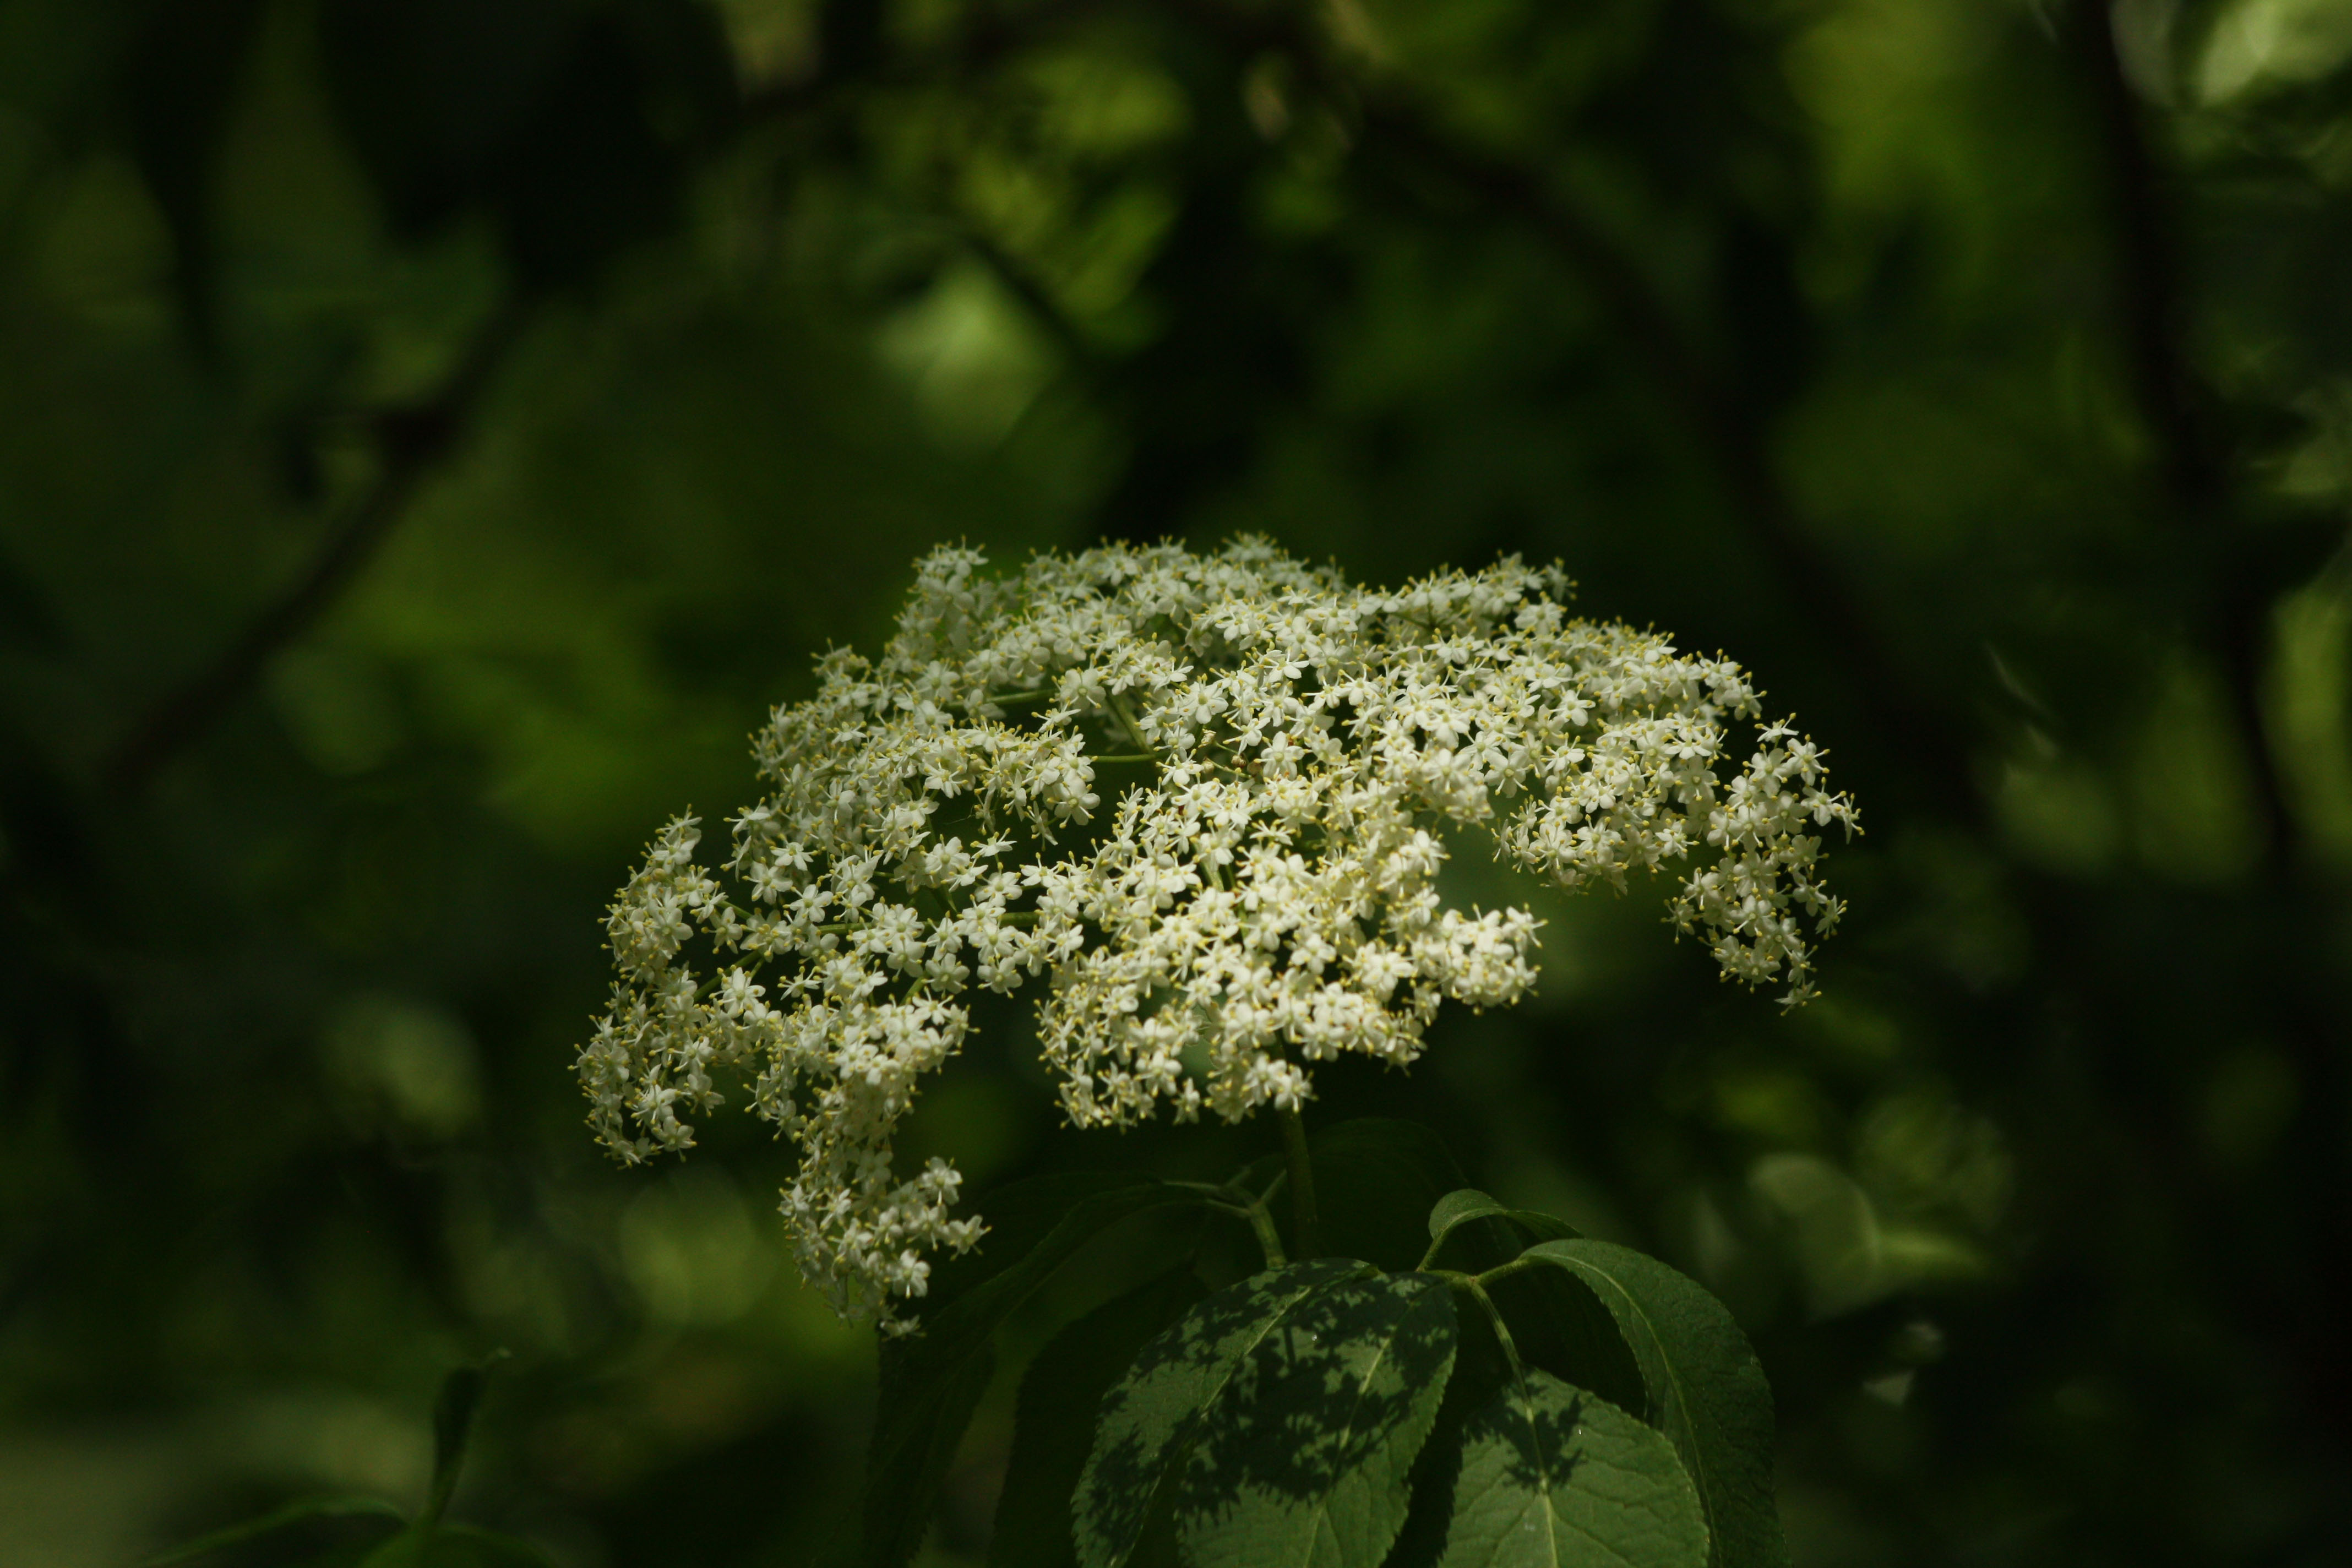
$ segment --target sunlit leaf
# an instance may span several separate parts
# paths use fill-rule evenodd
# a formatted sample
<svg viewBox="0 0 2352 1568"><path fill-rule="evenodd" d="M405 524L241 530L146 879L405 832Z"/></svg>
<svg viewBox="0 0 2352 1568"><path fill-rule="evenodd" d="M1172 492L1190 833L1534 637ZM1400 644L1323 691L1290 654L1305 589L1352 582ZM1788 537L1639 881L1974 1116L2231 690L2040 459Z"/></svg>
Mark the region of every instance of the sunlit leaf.
<svg viewBox="0 0 2352 1568"><path fill-rule="evenodd" d="M1532 1368L1471 1415L1461 1433L1461 1458L1441 1568L1702 1568L1708 1561L1708 1531L1692 1483L1665 1436L1596 1396Z"/></svg>
<svg viewBox="0 0 2352 1568"><path fill-rule="evenodd" d="M1712 1542L1711 1563L1721 1568L1777 1568L1790 1561L1772 1491L1774 1429L1770 1392L1751 1347L1727 1309L1704 1289L1663 1263L1629 1248L1587 1239L1540 1243L1526 1255L1566 1269L1591 1289L1614 1319L1639 1367L1647 1396L1643 1416L1671 1440L1701 1499Z"/></svg>
<svg viewBox="0 0 2352 1568"><path fill-rule="evenodd" d="M1078 1561L1086 1568L1118 1568L1135 1558L1150 1529L1166 1531L1182 1465L1201 1437L1210 1407L1225 1394L1253 1347L1281 1328L1309 1297L1333 1285L1366 1278L1370 1267L1351 1260L1328 1259L1286 1267L1254 1277L1210 1296L1171 1329L1145 1346L1123 1378L1106 1394L1093 1444L1072 1504Z"/></svg>
<svg viewBox="0 0 2352 1568"><path fill-rule="evenodd" d="M1013 1445L989 1547L989 1568L1066 1568L1076 1562L1070 1505L1087 1457L1104 1394L1128 1370L1142 1346L1202 1298L1205 1290L1189 1267L1162 1276L1069 1323L1039 1351L1022 1384L1015 1414Z"/></svg>
<svg viewBox="0 0 2352 1568"><path fill-rule="evenodd" d="M1533 1241L1573 1239L1581 1234L1565 1222L1536 1211L1513 1208L1475 1189L1464 1188L1447 1194L1431 1209L1426 1226L1433 1249L1441 1249L1458 1229L1480 1220L1500 1219L1522 1227Z"/></svg>
<svg viewBox="0 0 2352 1568"><path fill-rule="evenodd" d="M992 1230L977 1253L940 1270L916 1336L886 1342L880 1354L877 1425L869 1450L859 1563L866 1568L899 1568L919 1547L941 1480L994 1367L992 1337L997 1327L1073 1252L1113 1224L1150 1208L1201 1201L1192 1190L1137 1176L1072 1174L1040 1178L993 1194L982 1208Z"/></svg>
<svg viewBox="0 0 2352 1568"><path fill-rule="evenodd" d="M1080 1562L1087 1568L1117 1568L1171 1542L1195 1568L1375 1563L1386 1554L1406 1516L1412 1465L1434 1420L1454 1355L1455 1330L1451 1293L1431 1277L1379 1277L1359 1263L1325 1259L1265 1274L1211 1298L1147 1348L1104 1403L1101 1426L1074 1505Z"/></svg>

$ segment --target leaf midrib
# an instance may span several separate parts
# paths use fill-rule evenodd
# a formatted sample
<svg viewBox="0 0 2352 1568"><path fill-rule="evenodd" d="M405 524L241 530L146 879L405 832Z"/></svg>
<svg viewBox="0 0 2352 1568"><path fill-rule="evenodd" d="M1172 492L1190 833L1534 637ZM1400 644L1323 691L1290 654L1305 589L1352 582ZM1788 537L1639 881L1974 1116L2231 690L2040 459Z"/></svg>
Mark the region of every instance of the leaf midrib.
<svg viewBox="0 0 2352 1568"><path fill-rule="evenodd" d="M1168 1455L1159 1486L1154 1489L1155 1501L1160 1489L1175 1485L1180 1468L1193 1448L1209 1410L1216 1404L1252 1352L1309 1296L1346 1281L1342 1279L1308 1284L1261 1321L1259 1331L1230 1357L1223 1373L1178 1426L1164 1452ZM1125 1552L1111 1561L1110 1568L1123 1568L1142 1543L1143 1535L1141 1530ZM1150 1510L1148 1505L1144 1516L1148 1520Z"/></svg>
<svg viewBox="0 0 2352 1568"><path fill-rule="evenodd" d="M1370 1383L1390 1353L1417 1303L1408 1301L1406 1312L1399 1321L1395 1330L1383 1341L1378 1352L1360 1381L1349 1419L1340 1429L1339 1451L1344 1455L1347 1438L1351 1436ZM1302 1564L1313 1562L1315 1542L1327 1527L1330 1500L1349 1471L1342 1468L1335 1474L1315 1507L1315 1530L1308 1534L1306 1553L1299 1561Z"/></svg>
<svg viewBox="0 0 2352 1568"><path fill-rule="evenodd" d="M1588 1258L1578 1258L1574 1264L1601 1278L1624 1300L1630 1312L1638 1320L1655 1350L1657 1362L1663 1368L1675 1407L1685 1428L1692 1433L1691 1453L1686 1459L1698 1473L1692 1478L1710 1530L1710 1558L1715 1555L1715 1543L1720 1537L1711 1472L1698 1437L1698 1427L1679 1372L1652 1319L1633 1293L1603 1266Z"/></svg>

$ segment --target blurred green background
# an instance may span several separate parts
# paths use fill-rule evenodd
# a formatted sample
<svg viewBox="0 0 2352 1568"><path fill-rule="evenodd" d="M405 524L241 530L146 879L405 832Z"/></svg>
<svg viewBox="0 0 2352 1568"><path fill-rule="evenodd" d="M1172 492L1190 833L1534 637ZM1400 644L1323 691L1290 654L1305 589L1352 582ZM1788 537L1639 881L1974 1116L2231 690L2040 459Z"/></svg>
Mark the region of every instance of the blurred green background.
<svg viewBox="0 0 2352 1568"><path fill-rule="evenodd" d="M1827 746L1869 829L1832 868L1853 906L1815 1006L1787 1019L1668 940L1655 891L1546 907L1544 997L1513 1015L1446 1017L1412 1077L1334 1074L1316 1118L1402 1110L1440 1124L1485 1185L1670 1258L1734 1303L1779 1393L1784 1508L1800 1564L2336 1563L2352 1523L2352 8L2338 0L4 0L0 52L0 1563L102 1568L305 1489L421 1490L433 1384L457 1361L509 1346L459 1514L536 1538L574 1568L823 1562L851 1521L873 1354L792 1279L770 1210L785 1152L725 1115L690 1162L624 1173L593 1152L568 1066L603 991L602 904L666 814L748 799L747 733L833 642L877 643L921 550L965 539L992 552L1252 531L1377 582L1515 551L1567 563L1586 608L1734 653ZM1034 1079L971 1070L933 1094L929 1126L976 1182L1158 1148L1075 1147ZM1010 1415L993 1401L955 1468L934 1561L979 1562Z"/></svg>

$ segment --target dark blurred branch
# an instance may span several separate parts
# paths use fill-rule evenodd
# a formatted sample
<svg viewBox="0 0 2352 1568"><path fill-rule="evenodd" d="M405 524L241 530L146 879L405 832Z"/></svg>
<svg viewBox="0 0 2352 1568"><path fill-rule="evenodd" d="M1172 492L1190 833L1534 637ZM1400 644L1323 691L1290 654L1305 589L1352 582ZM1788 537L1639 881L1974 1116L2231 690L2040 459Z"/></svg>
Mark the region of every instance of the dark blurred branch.
<svg viewBox="0 0 2352 1568"><path fill-rule="evenodd" d="M1024 6L1012 14L986 5L967 8L950 35L894 57L882 49L879 37L863 25L873 10L860 0L855 4L833 4L824 7L816 67L807 75L760 88L744 96L740 118L747 127L785 122L826 106L836 94L853 86L877 89L935 87L966 79L1023 47L1037 44L1065 26L1105 16L1108 9L1097 0L1058 0Z"/></svg>
<svg viewBox="0 0 2352 1568"><path fill-rule="evenodd" d="M137 795L161 768L210 728L249 689L277 655L308 632L332 605L403 517L420 486L464 437L484 393L522 324L525 310L511 300L487 322L441 390L425 403L376 413L366 421L377 437L379 469L302 577L259 614L212 665L161 699L135 723L104 763L102 776L115 794ZM836 48L809 78L755 92L743 100L739 124L745 130L791 121L826 107L838 90L856 80L885 84L898 76L867 47ZM1091 7L1073 2L1026 15L1017 28L1005 17L983 11L950 47L927 56L904 73L908 81L934 80L997 58L1047 26L1089 14ZM862 15L871 7L836 5L828 16Z"/></svg>
<svg viewBox="0 0 2352 1568"><path fill-rule="evenodd" d="M2200 626L2222 664L2240 742L2252 773L2265 852L2276 863L2291 862L2295 823L2262 711L2261 689L2273 605L2268 587L2246 569L2234 529L2231 487L2207 389L2201 385L2183 343L2188 323L2188 294L2164 174L2147 136L2147 113L2125 74L2110 5L2084 0L2073 7L2065 44L2087 94L2109 194L2116 241L2113 258L2120 337L2131 397L2154 446L2161 498L2175 546L2190 565L2185 574Z"/></svg>
<svg viewBox="0 0 2352 1568"><path fill-rule="evenodd" d="M2307 915L2307 890L2297 884L2296 822L2265 726L2261 690L2278 584L2255 569L2243 537L2246 521L2214 416L2217 400L2198 375L2187 348L2190 298L2164 169L2149 137L2148 114L2126 77L2110 5L2077 0L2065 39L2095 118L2116 223L2115 279L2130 394L2154 442L2166 532L2184 568L2183 595L2196 632L2211 645L2227 679L2232 717L2253 776L2267 860L2255 895L2281 931L2275 946L2290 951ZM2293 1144L2317 1289L2300 1300L2264 1300L2252 1309L2292 1349L2314 1413L2342 1431L2352 1374L2341 1331L2340 1305L2352 1283L2352 1205L2344 1202L2347 1125L2340 1111L2352 1071L2336 1017L2313 988L2308 966L2293 966L2257 1007L2298 1065L2303 1133ZM2158 1105L2139 1117L2160 1149L2169 1108ZM2229 1218L2235 1204L2214 1205Z"/></svg>
<svg viewBox="0 0 2352 1568"><path fill-rule="evenodd" d="M1966 751L1901 679L1893 656L1824 552L1805 535L1772 463L1759 423L1728 386L1644 270L1535 172L1448 136L1396 85L1355 80L1330 61L1327 41L1297 13L1237 13L1213 3L1186 0L1180 8L1244 49L1281 55L1318 93L1335 105L1353 105L1362 138L1430 171L1489 207L1511 215L1539 236L1593 290L1610 324L1682 422L1710 456L1731 507L1792 601L1852 672L1872 729L1911 761L1910 773L1938 808L1961 820L1979 821L1984 811Z"/></svg>
<svg viewBox="0 0 2352 1568"><path fill-rule="evenodd" d="M402 518L424 480L459 443L477 412L483 395L520 329L524 311L511 300L487 321L441 389L426 402L378 412L366 420L377 437L378 470L304 574L262 611L212 664L161 699L135 723L104 764L103 780L118 795L142 792L161 768L210 728L247 691L276 656L306 634L331 607Z"/></svg>

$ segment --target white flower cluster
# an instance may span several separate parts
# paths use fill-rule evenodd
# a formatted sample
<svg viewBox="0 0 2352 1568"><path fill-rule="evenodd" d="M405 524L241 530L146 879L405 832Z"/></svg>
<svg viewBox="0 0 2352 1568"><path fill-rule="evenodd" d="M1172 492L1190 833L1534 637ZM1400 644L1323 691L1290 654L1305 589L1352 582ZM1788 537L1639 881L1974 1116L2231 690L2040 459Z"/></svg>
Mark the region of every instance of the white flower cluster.
<svg viewBox="0 0 2352 1568"><path fill-rule="evenodd" d="M929 1253L971 1247L980 1222L950 1219L961 1176L942 1161L908 1178L892 1171L892 1137L927 1074L960 1048L972 986L1006 994L1044 974L1039 1037L1074 1123L1122 1127L1167 1106L1179 1120L1297 1107L1310 1094L1308 1066L1349 1052L1409 1064L1442 1000L1506 1005L1529 990L1536 921L1525 909L1468 912L1440 901L1443 829L1482 826L1507 861L1570 888L1698 856L1671 910L1743 982L1786 979L1790 1005L1810 994L1807 929L1828 931L1840 910L1815 880L1816 827L1854 821L1849 800L1826 791L1820 752L1784 725L1767 727L1741 771L1721 779L1729 721L1759 718L1758 695L1736 664L1679 654L1657 635L1567 616L1563 576L1513 561L1378 593L1246 540L1207 558L1174 547L1106 547L992 577L968 549L930 555L879 663L838 651L822 660L816 697L777 710L754 748L770 795L733 821L730 890L696 864L697 820L671 823L610 911L615 1004L578 1060L599 1139L628 1161L692 1142L681 1112L717 1106L714 1068L751 1075L755 1109L797 1142L803 1162L782 1205L804 1273L843 1310L903 1331L899 1303L925 1293ZM683 959L698 935L710 956L707 973Z"/></svg>

